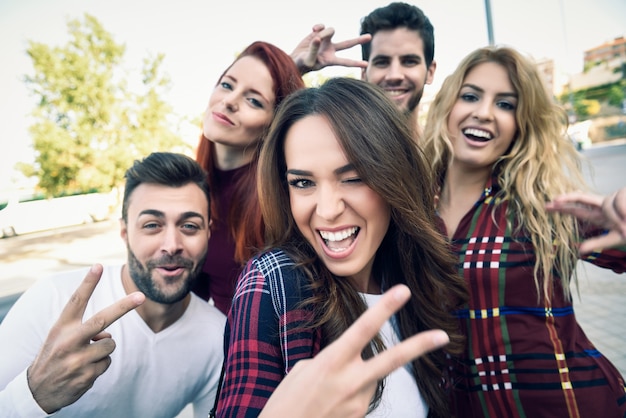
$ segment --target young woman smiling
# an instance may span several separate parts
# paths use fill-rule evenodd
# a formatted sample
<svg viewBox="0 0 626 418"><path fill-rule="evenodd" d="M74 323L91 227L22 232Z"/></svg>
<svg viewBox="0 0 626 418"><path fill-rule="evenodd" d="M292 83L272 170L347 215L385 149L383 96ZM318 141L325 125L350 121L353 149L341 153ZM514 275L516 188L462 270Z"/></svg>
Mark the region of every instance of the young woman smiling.
<svg viewBox="0 0 626 418"><path fill-rule="evenodd" d="M580 168L580 155L565 135L566 116L547 91L535 64L514 49L502 47L488 47L471 52L446 80L430 108L423 145L427 158L432 164L438 190L437 210L445 235L449 237L470 292L469 305L456 313L468 343L461 361L453 362L455 417L624 417L626 412L624 381L614 366L595 349L577 322L574 314L570 284L580 254L577 250L579 241L604 233L597 227L554 211L563 209L557 202L576 197L556 197L586 188ZM618 272L626 272L626 251L616 248L585 254L585 260Z"/></svg>
<svg viewBox="0 0 626 418"><path fill-rule="evenodd" d="M254 42L242 51L231 65L222 74L210 97L203 121L203 131L197 151L197 160L208 173L208 180L211 191L212 235L202 275L193 291L205 300L213 299L216 307L226 314L231 303L237 277L244 264L263 243L263 227L256 189L256 170L260 145L277 107L287 95L305 86L297 68L288 54L271 44L264 42Z"/></svg>
<svg viewBox="0 0 626 418"><path fill-rule="evenodd" d="M341 335L367 308L381 298L381 293L395 284L406 284L412 292L409 302L397 312L362 354L367 358L421 331L442 328L450 337L449 353L455 353L463 346L451 310L466 300L466 291L447 244L435 226L432 179L423 156L416 145L405 119L380 88L363 81L345 78L332 78L320 87L298 91L285 100L279 109L262 148L259 164L259 197L266 228L267 250L249 261L239 279L226 329L225 342L228 346L224 381L218 403L217 417L257 416L273 391L299 360L311 358ZM440 350L419 358L405 368L400 368L379 384L368 416L418 417L435 416L448 417L447 382L444 371L445 354Z"/></svg>

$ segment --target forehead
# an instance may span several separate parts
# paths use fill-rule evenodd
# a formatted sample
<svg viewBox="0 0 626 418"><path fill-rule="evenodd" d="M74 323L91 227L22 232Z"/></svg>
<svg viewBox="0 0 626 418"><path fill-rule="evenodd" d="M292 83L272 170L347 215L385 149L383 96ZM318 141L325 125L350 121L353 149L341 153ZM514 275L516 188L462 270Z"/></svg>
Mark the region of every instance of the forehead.
<svg viewBox="0 0 626 418"><path fill-rule="evenodd" d="M499 63L491 62L486 62L477 65L467 73L464 80L464 84L470 84L478 86L484 89L488 87L499 92L514 92L514 88L511 82L507 69Z"/></svg>
<svg viewBox="0 0 626 418"><path fill-rule="evenodd" d="M397 28L389 30L381 30L375 33L371 42L371 56L373 57L378 55L391 56L416 55L424 57L424 43L420 34L416 31L411 30L407 28Z"/></svg>
<svg viewBox="0 0 626 418"><path fill-rule="evenodd" d="M162 212L169 216L176 217L180 214L188 212L196 212L202 214L205 218L208 217L208 203L207 198L202 189L195 184L189 183L180 187L171 187L163 185L145 183L140 185L134 190L130 196L128 204L128 214L129 218L135 217L147 210L154 210Z"/></svg>
<svg viewBox="0 0 626 418"><path fill-rule="evenodd" d="M259 58L252 56L244 56L235 61L228 70L225 75L232 78L242 87L247 90L256 90L268 99L273 100L275 96L274 91L274 81L270 72L266 65Z"/></svg>
<svg viewBox="0 0 626 418"><path fill-rule="evenodd" d="M330 166L333 170L339 166L347 164L348 162L342 147L333 129L328 121L324 116L318 115L311 115L303 118L293 124L287 133L284 146L285 157L288 168L305 169L313 171L317 171L328 168Z"/></svg>

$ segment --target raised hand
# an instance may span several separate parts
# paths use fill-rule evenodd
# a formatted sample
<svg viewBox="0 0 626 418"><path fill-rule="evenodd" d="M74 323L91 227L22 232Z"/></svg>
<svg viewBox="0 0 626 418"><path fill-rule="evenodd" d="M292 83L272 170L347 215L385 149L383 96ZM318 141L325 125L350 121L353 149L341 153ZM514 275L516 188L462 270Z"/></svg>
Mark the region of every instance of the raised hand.
<svg viewBox="0 0 626 418"><path fill-rule="evenodd" d="M573 215L579 219L607 229L608 233L604 235L591 238L582 242L579 248L581 255L600 249L626 244L626 188L623 188L607 196L578 192L561 195L545 205L547 210Z"/></svg>
<svg viewBox="0 0 626 418"><path fill-rule="evenodd" d="M396 285L385 293L382 299L374 306L368 309L340 338L324 349L315 358L299 361L270 397L259 417L273 417L327 418L364 417L375 390L377 381L413 359L448 343L448 337L442 330L433 330L422 332L383 352L365 361L361 357L362 350L371 340L381 327L410 297L410 289L404 285Z"/></svg>
<svg viewBox="0 0 626 418"><path fill-rule="evenodd" d="M59 318L50 331L41 349L27 372L29 386L34 398L42 409L48 413L52 413L76 401L90 388L98 377L106 371L111 362L110 355L116 347L110 334L104 331L107 327L125 314L143 303L146 297L140 292L132 293L99 312L84 322L82 320L87 303L100 279L103 269L101 265L97 264L92 267L63 310Z"/></svg>
<svg viewBox="0 0 626 418"><path fill-rule="evenodd" d="M340 51L371 41L371 35L367 34L351 39L335 43L332 42L332 38L335 32L334 28L327 28L322 24L313 25L312 32L303 39L296 47L290 55L302 73L318 70L328 66L336 65L341 66L363 68L367 67L366 61L348 59L339 57L335 54Z"/></svg>

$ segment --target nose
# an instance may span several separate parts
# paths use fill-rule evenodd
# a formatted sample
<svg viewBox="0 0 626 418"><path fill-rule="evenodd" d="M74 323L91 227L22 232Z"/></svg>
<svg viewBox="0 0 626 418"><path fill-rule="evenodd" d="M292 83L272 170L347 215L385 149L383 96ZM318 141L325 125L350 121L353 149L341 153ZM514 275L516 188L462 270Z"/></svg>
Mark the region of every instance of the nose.
<svg viewBox="0 0 626 418"><path fill-rule="evenodd" d="M400 81L404 79L404 74L402 66L399 60L394 59L390 63L388 67L384 78L388 81Z"/></svg>
<svg viewBox="0 0 626 418"><path fill-rule="evenodd" d="M177 227L173 226L174 227L166 227L162 234L161 252L166 253L169 255L175 255L181 253L183 249L181 235L181 233Z"/></svg>
<svg viewBox="0 0 626 418"><path fill-rule="evenodd" d="M238 109L237 100L237 95L235 92L231 92L227 94L226 94L223 99L222 101L226 109L230 110L231 111L235 111Z"/></svg>
<svg viewBox="0 0 626 418"><path fill-rule="evenodd" d="M345 209L345 203L342 195L338 187L332 186L320 186L317 194L316 205L316 214L325 221L332 221L338 218L342 214Z"/></svg>
<svg viewBox="0 0 626 418"><path fill-rule="evenodd" d="M491 103L487 100L480 100L476 105L474 109L473 116L476 119L480 121L489 121L493 120L493 108Z"/></svg>

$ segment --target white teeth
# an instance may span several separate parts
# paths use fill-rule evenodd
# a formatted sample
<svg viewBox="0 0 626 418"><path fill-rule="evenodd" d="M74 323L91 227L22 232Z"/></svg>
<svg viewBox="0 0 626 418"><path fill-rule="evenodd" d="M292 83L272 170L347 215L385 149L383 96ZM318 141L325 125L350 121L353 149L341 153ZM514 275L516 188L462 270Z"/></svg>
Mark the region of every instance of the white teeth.
<svg viewBox="0 0 626 418"><path fill-rule="evenodd" d="M473 128L463 129L463 134L487 139L491 139L491 134L488 132L481 130Z"/></svg>
<svg viewBox="0 0 626 418"><path fill-rule="evenodd" d="M402 94L405 92L402 90L389 90L385 91L391 96L397 96Z"/></svg>
<svg viewBox="0 0 626 418"><path fill-rule="evenodd" d="M350 236L356 233L358 227L352 227L342 231L334 232L324 231L320 230L320 236L325 240L334 242L339 241L345 240Z"/></svg>

